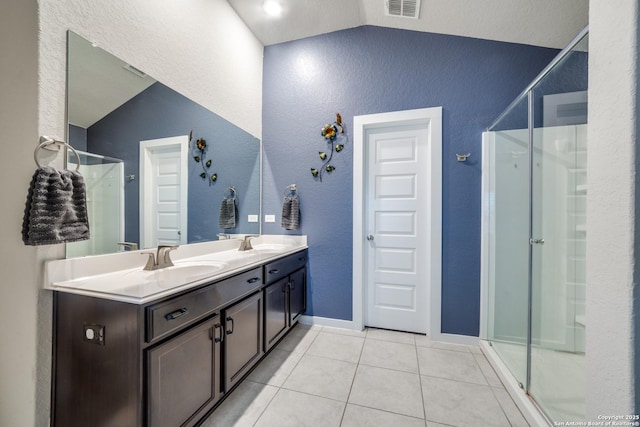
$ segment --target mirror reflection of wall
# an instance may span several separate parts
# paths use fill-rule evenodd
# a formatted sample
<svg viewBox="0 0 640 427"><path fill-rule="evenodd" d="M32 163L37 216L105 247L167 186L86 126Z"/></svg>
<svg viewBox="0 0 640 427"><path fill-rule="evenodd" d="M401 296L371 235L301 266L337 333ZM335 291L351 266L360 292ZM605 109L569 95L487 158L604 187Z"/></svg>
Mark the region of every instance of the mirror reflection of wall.
<svg viewBox="0 0 640 427"><path fill-rule="evenodd" d="M186 175L187 201L184 208L170 214L156 211L144 215L143 222L151 223L168 233L177 233L188 243L216 240L218 233L259 234L259 222L248 222L248 215L260 216L260 141L231 123L129 65L74 33L68 32L68 142L83 153L80 170L87 181L89 215L92 239L82 246L75 243L67 244L67 257L72 257L122 251L119 241L140 244L141 198L140 141L171 139L181 137L189 144ZM237 200L237 220L233 229L221 229L217 214L228 187L234 187ZM193 159L198 154L194 143L200 138L206 139L205 161L211 160L210 169ZM186 215L187 230L171 228L176 215ZM217 180L211 183L200 177L204 167L206 171L217 175ZM170 186L157 191L161 198L167 195L174 197L177 193ZM145 244L148 248L164 242L162 236Z"/></svg>

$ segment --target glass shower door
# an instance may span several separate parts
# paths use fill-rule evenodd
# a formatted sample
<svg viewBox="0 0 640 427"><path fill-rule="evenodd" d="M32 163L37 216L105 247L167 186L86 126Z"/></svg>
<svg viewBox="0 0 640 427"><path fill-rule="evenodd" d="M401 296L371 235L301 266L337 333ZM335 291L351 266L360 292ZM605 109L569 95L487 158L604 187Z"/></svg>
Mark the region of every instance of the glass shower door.
<svg viewBox="0 0 640 427"><path fill-rule="evenodd" d="M586 37L533 89L534 115L532 166L532 250L531 341L529 393L552 421L585 420L585 378L584 374L586 270L586 174L587 60Z"/></svg>
<svg viewBox="0 0 640 427"><path fill-rule="evenodd" d="M80 162L80 173L84 176L86 191L87 211L90 230L90 239L85 241L66 243L66 254L68 258L117 252L120 248L118 243L124 241L124 164L122 160L76 150L79 154ZM74 154L70 152L68 156L68 168L75 168L78 160Z"/></svg>
<svg viewBox="0 0 640 427"><path fill-rule="evenodd" d="M502 117L492 131L485 133L485 144L488 149L489 171L488 213L489 217L488 255L489 259L488 282L489 297L488 338L499 356L522 387L526 385L527 365L528 306L529 250L529 144L527 98L517 104Z"/></svg>

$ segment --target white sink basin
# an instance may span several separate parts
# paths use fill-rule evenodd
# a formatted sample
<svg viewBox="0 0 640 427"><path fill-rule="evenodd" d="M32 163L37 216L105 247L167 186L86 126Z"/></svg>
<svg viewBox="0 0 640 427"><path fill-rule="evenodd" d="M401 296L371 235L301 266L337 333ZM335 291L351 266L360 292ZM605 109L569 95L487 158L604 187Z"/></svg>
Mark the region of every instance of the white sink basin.
<svg viewBox="0 0 640 427"><path fill-rule="evenodd" d="M124 278L132 283L141 284L152 282L156 285L162 288L168 288L195 281L211 276L225 268L227 264L212 262L180 262L172 266L153 271L135 270L126 273Z"/></svg>
<svg viewBox="0 0 640 427"><path fill-rule="evenodd" d="M263 244L253 244L253 250L263 253L271 253L280 252L288 249L291 247L290 245L273 243L267 243Z"/></svg>

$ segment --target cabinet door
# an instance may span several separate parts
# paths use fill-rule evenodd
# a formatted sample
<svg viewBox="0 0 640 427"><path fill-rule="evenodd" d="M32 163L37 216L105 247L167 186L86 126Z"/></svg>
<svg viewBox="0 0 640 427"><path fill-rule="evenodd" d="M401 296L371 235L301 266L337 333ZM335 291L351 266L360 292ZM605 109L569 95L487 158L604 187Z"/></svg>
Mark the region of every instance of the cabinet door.
<svg viewBox="0 0 640 427"><path fill-rule="evenodd" d="M298 270L290 275L289 286L289 326L291 326L297 321L299 316L306 311L306 269L302 269Z"/></svg>
<svg viewBox="0 0 640 427"><path fill-rule="evenodd" d="M224 311L225 321L225 362L226 366L225 383L225 390L230 390L259 359L263 353L262 336L263 332L262 299L262 293L258 293L253 296L234 305Z"/></svg>
<svg viewBox="0 0 640 427"><path fill-rule="evenodd" d="M287 327L287 313L286 306L287 302L288 278L283 278L265 288L265 350L270 349L286 331Z"/></svg>
<svg viewBox="0 0 640 427"><path fill-rule="evenodd" d="M192 416L206 406L209 407L220 398L220 340L222 336L220 316L216 315L208 321L187 331L168 341L147 351L148 363L148 425L155 427L173 427L191 424L198 420Z"/></svg>

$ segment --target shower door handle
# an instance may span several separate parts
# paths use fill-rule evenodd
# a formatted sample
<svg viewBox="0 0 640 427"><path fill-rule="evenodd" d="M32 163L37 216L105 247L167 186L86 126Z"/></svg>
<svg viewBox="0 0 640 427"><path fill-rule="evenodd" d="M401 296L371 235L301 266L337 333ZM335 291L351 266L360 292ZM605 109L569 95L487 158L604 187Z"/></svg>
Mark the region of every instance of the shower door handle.
<svg viewBox="0 0 640 427"><path fill-rule="evenodd" d="M544 245L544 238L540 238L538 239L530 239L530 243L531 245L536 244Z"/></svg>

